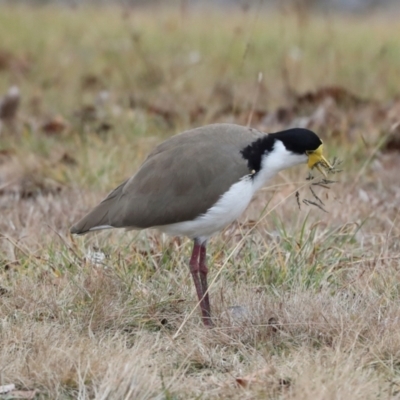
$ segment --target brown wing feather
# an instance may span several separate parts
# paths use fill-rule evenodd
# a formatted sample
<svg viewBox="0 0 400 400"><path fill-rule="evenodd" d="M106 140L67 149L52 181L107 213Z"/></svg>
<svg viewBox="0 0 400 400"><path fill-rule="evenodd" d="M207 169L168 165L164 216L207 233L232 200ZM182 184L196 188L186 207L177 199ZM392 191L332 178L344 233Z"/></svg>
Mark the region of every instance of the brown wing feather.
<svg viewBox="0 0 400 400"><path fill-rule="evenodd" d="M175 136L157 146L144 162L136 174L117 188L104 200L71 229L71 233L83 233L93 228L104 225L119 227L146 228L191 220L206 212L231 185L250 172L240 150L264 134L248 128L230 124L216 124L191 130Z"/></svg>

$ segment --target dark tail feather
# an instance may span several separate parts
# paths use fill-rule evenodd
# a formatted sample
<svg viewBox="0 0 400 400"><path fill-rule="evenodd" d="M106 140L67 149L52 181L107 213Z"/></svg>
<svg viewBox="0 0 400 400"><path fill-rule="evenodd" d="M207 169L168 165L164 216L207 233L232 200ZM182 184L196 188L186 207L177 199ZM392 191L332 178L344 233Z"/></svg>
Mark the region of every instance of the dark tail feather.
<svg viewBox="0 0 400 400"><path fill-rule="evenodd" d="M88 214L84 217L81 220L71 227L70 232L73 234L84 234L90 231L90 230L103 229L111 228L108 218L108 204L101 203L96 207Z"/></svg>
<svg viewBox="0 0 400 400"><path fill-rule="evenodd" d="M109 214L111 208L115 210L118 205L118 201L122 193L123 186L125 185L126 181L125 181L108 195L104 200L85 216L81 220L75 224L69 229L72 234L77 234L79 235L84 234L92 230L96 230L107 229L114 227L118 227L118 221L111 221ZM111 212L112 215L116 213Z"/></svg>

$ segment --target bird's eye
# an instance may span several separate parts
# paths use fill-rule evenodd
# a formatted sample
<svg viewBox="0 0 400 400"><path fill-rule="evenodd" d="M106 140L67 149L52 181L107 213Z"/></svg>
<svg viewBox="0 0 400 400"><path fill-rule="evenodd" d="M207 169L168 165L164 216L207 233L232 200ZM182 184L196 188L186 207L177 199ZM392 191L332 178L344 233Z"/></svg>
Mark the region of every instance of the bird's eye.
<svg viewBox="0 0 400 400"><path fill-rule="evenodd" d="M315 152L313 151L306 151L306 154L309 155L313 154Z"/></svg>

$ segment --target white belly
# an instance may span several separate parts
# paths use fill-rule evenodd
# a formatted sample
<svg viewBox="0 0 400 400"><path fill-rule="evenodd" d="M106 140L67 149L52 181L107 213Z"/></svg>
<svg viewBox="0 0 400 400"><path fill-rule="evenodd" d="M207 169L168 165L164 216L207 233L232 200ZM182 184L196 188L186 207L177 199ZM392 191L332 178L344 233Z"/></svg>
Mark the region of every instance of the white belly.
<svg viewBox="0 0 400 400"><path fill-rule="evenodd" d="M192 221L188 221L167 225L155 227L157 229L167 234L175 236L186 236L193 239L196 238L201 241L205 241L211 236L221 230L234 221L243 213L251 201L254 191L253 181L248 175L238 182L232 185L226 193L218 200L216 204L212 207L204 214L198 217Z"/></svg>

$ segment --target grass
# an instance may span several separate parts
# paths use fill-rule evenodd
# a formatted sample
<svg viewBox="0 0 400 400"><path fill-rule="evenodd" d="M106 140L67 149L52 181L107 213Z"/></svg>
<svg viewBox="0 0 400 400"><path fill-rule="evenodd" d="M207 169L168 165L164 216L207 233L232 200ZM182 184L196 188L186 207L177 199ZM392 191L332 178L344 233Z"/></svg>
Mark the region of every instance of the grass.
<svg viewBox="0 0 400 400"><path fill-rule="evenodd" d="M21 390L36 390L35 398L159 399L216 398L337 399L397 398L400 389L399 292L399 156L383 143L398 120L398 78L400 54L396 41L398 21L381 15L359 17L313 16L304 19L288 11L267 14L256 9L194 12L178 9L128 10L113 8L0 7L0 92L5 93L12 84L20 87L22 103L15 119L2 122L0 141L0 336L0 385L14 383ZM299 191L300 199L311 199L304 167L284 172L258 194L243 218L210 241L209 252L212 305L216 326L212 331L202 328L188 267L191 245L186 239L169 238L152 231L139 233L105 232L76 238L69 235L67 228L109 191L134 172L149 151L162 140L189 127L224 121L246 124L252 114L251 125L269 132L304 123L322 135L329 156L344 159L343 170L330 190L318 189L328 213L301 203L300 210L294 194ZM308 92L309 100L299 99Z"/></svg>

